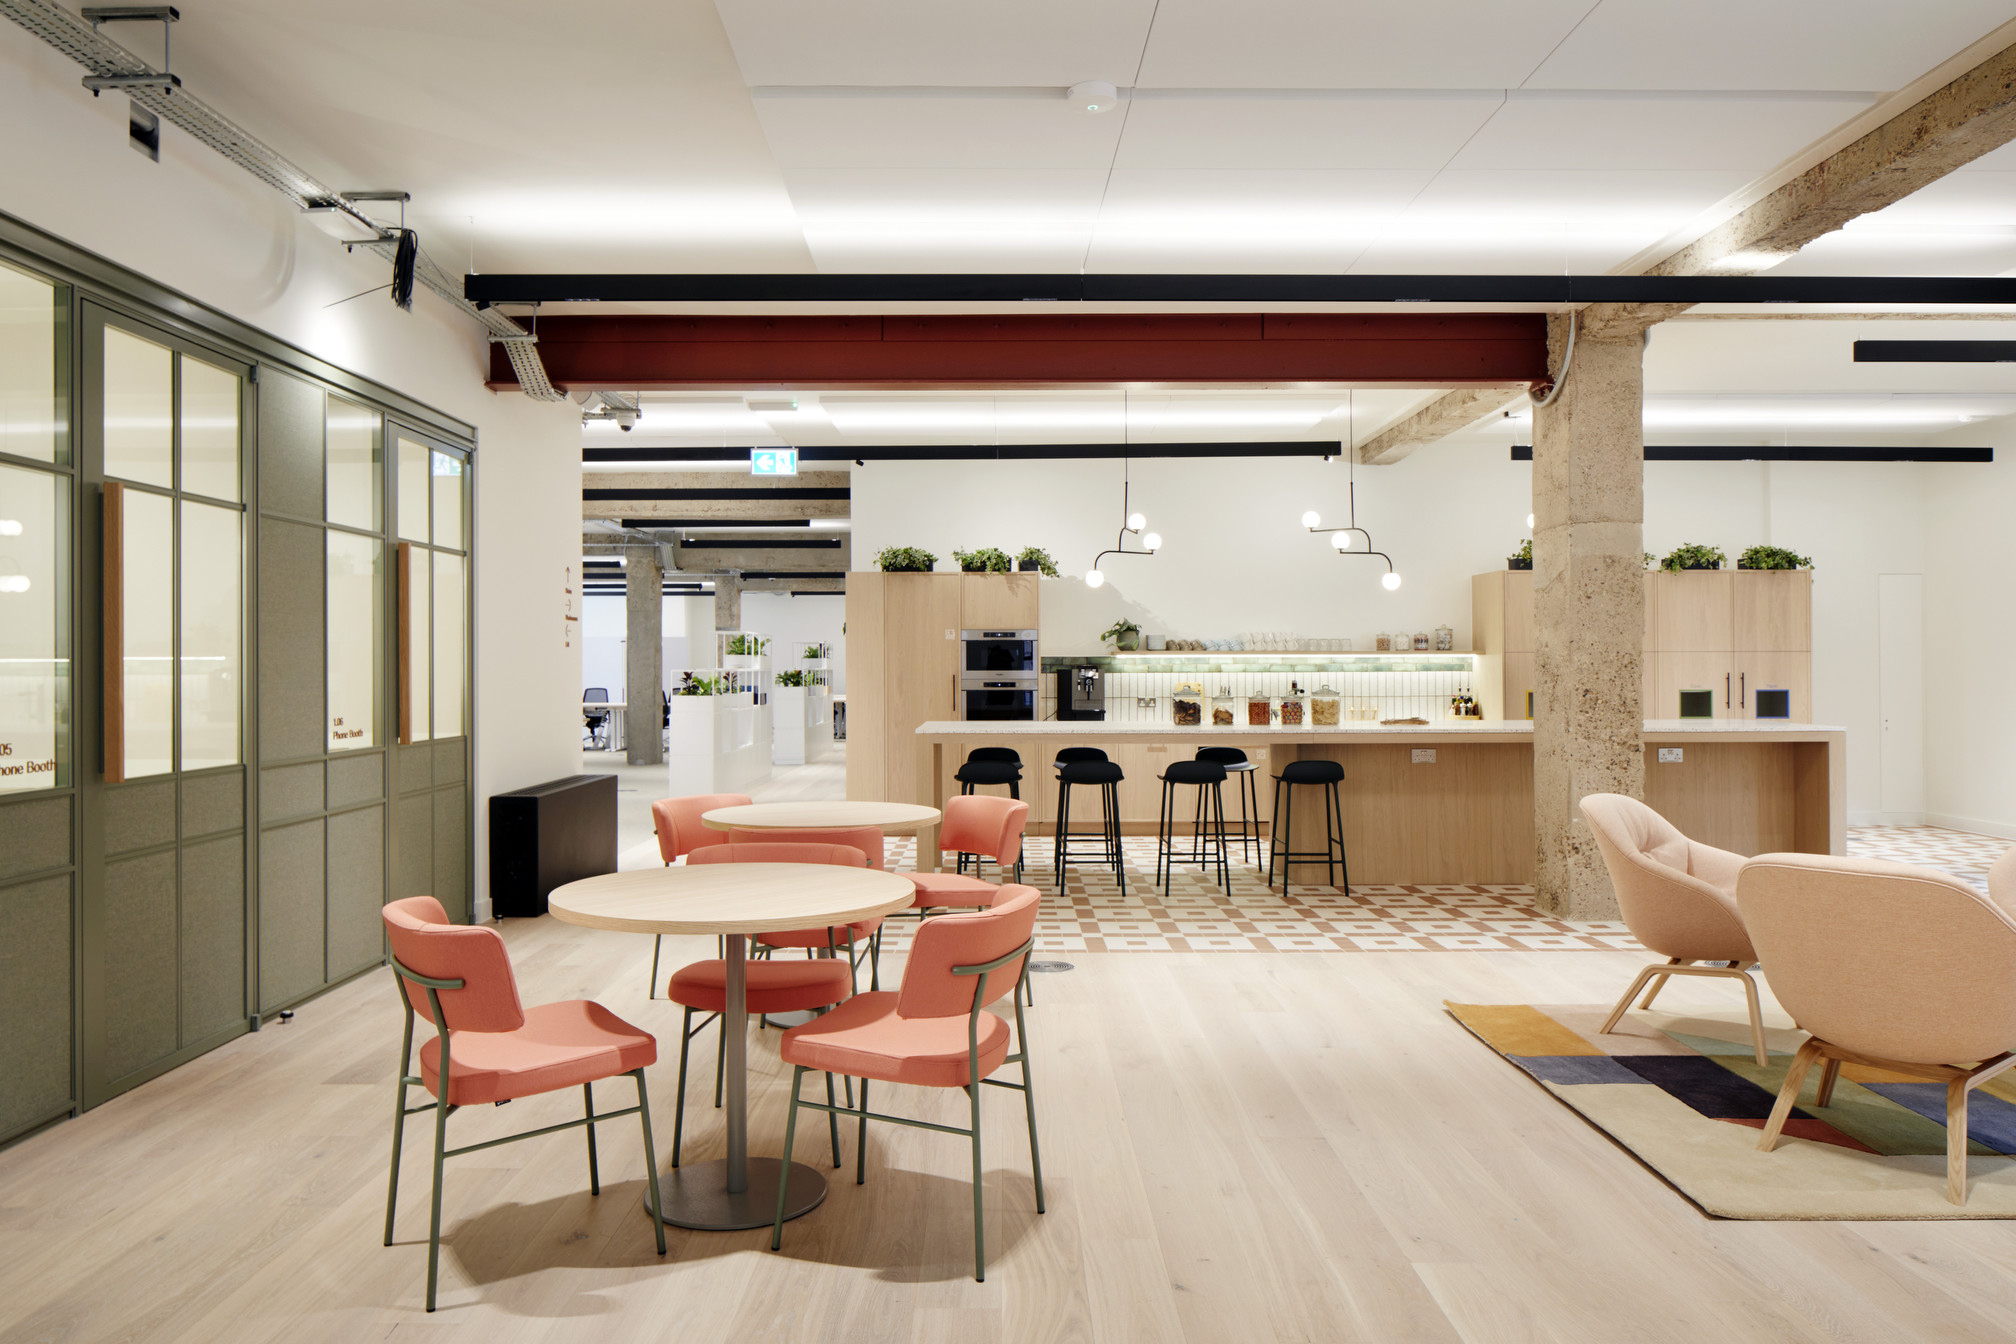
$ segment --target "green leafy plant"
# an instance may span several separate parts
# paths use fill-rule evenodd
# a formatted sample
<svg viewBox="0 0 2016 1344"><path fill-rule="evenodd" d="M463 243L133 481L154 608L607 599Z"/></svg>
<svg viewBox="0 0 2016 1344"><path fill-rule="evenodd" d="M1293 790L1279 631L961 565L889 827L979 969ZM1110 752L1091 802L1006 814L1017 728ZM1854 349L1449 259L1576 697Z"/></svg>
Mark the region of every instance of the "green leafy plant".
<svg viewBox="0 0 2016 1344"><path fill-rule="evenodd" d="M770 640L752 635L737 634L729 641L725 652L729 656L760 656L767 651Z"/></svg>
<svg viewBox="0 0 2016 1344"><path fill-rule="evenodd" d="M818 660L824 658L825 654L821 645L811 644L806 646L801 656L802 660L809 661Z"/></svg>
<svg viewBox="0 0 2016 1344"><path fill-rule="evenodd" d="M877 563L882 572L930 572L939 558L934 554L915 547L891 547L880 552L877 557Z"/></svg>
<svg viewBox="0 0 2016 1344"><path fill-rule="evenodd" d="M1041 576L1055 578L1059 576L1054 560L1045 549L1031 546L1026 548L1015 557L1018 570L1025 572L1040 572Z"/></svg>
<svg viewBox="0 0 2016 1344"><path fill-rule="evenodd" d="M1765 545L1755 545L1745 550L1738 558L1737 568L1747 570L1788 570L1813 568L1813 560L1787 549Z"/></svg>
<svg viewBox="0 0 2016 1344"><path fill-rule="evenodd" d="M1642 553L1642 560L1643 568L1647 570L1651 570L1655 568L1657 564L1657 560L1653 553L1648 551Z"/></svg>
<svg viewBox="0 0 2016 1344"><path fill-rule="evenodd" d="M1713 570L1722 568L1727 559L1725 553L1718 547L1692 543L1687 543L1677 548L1666 556L1660 566L1665 572L1676 573L1688 570Z"/></svg>
<svg viewBox="0 0 2016 1344"><path fill-rule="evenodd" d="M793 669L777 673L776 684L783 687L803 687L809 684L807 680L807 674L804 670Z"/></svg>
<svg viewBox="0 0 2016 1344"><path fill-rule="evenodd" d="M1517 550L1507 560L1507 569L1522 570L1530 570L1533 566L1532 543L1531 538L1523 541Z"/></svg>
<svg viewBox="0 0 2016 1344"><path fill-rule="evenodd" d="M717 694L721 679L697 677L692 672L685 672L682 676L680 684L672 689L670 694L677 696L712 696Z"/></svg>
<svg viewBox="0 0 2016 1344"><path fill-rule="evenodd" d="M997 548L988 547L973 551L954 551L953 555L963 572L1008 573L1012 568L1012 561L1005 552Z"/></svg>
<svg viewBox="0 0 2016 1344"><path fill-rule="evenodd" d="M1101 639L1113 643L1118 650L1131 651L1138 648L1139 626L1123 617L1102 633Z"/></svg>

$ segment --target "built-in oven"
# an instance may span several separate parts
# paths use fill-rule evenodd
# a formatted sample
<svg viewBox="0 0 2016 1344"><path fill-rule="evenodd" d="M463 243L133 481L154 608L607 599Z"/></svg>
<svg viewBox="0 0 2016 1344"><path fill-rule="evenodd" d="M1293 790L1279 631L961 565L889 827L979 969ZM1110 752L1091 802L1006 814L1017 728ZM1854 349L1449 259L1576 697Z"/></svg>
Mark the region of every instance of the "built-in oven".
<svg viewBox="0 0 2016 1344"><path fill-rule="evenodd" d="M966 721L1034 721L1036 717L1037 681L1032 677L969 677L962 680L959 691L961 718Z"/></svg>
<svg viewBox="0 0 2016 1344"><path fill-rule="evenodd" d="M1037 647L1039 633L1035 630L962 630L961 677L1017 675L1034 678L1039 670Z"/></svg>

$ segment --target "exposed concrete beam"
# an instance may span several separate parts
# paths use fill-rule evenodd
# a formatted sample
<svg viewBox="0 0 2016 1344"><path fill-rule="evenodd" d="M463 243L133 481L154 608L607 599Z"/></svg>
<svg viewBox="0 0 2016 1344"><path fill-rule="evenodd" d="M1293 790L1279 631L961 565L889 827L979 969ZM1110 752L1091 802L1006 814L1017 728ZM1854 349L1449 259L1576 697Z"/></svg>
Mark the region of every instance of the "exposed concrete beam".
<svg viewBox="0 0 2016 1344"><path fill-rule="evenodd" d="M2016 45L1999 50L1672 254L1631 273L1662 276L1759 274L1858 217L1893 204L2016 137ZM1358 461L1388 464L1511 403L1513 395L1493 403L1474 389L1458 389L1441 397L1363 445ZM1578 334L1597 340L1623 339L1686 310L1691 304L1595 304L1581 311Z"/></svg>
<svg viewBox="0 0 2016 1344"><path fill-rule="evenodd" d="M1420 446L1456 432L1500 410L1528 394L1525 384L1456 389L1437 397L1421 409L1357 447L1358 460L1361 464L1382 465L1399 461Z"/></svg>
<svg viewBox="0 0 2016 1344"><path fill-rule="evenodd" d="M582 518L608 520L698 519L747 520L753 523L776 519L845 519L850 517L849 500L754 499L750 500L651 500L626 498L613 500L584 500Z"/></svg>

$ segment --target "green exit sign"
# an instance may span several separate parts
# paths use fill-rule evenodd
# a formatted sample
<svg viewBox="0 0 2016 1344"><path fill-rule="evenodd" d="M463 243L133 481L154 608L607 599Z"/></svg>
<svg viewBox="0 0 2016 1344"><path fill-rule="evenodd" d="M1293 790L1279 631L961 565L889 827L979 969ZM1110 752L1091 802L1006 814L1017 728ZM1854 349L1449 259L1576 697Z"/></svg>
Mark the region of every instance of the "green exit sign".
<svg viewBox="0 0 2016 1344"><path fill-rule="evenodd" d="M794 476L798 474L798 457L796 449L756 449L751 452L751 468L753 476Z"/></svg>

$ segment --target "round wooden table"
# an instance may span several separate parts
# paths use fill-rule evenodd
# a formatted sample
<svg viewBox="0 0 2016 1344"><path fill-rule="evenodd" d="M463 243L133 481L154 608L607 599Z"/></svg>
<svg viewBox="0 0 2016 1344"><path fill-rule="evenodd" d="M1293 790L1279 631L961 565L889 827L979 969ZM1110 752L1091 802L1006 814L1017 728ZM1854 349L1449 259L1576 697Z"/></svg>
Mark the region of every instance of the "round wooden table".
<svg viewBox="0 0 2016 1344"><path fill-rule="evenodd" d="M827 1190L824 1175L804 1164L747 1156L746 959L747 935L843 925L909 908L915 895L911 882L899 875L873 870L810 864L761 863L663 867L587 878L555 888L548 900L549 913L562 922L627 933L724 935L727 967L724 1031L727 1158L659 1173L664 1221L696 1230L740 1230L772 1224L780 1181L786 1185L786 1218L795 1218L821 1203Z"/></svg>
<svg viewBox="0 0 2016 1344"><path fill-rule="evenodd" d="M702 815L702 825L718 830L842 830L875 827L887 832L909 833L937 825L942 815L939 809L923 805L875 801L822 801L739 805L711 810Z"/></svg>

